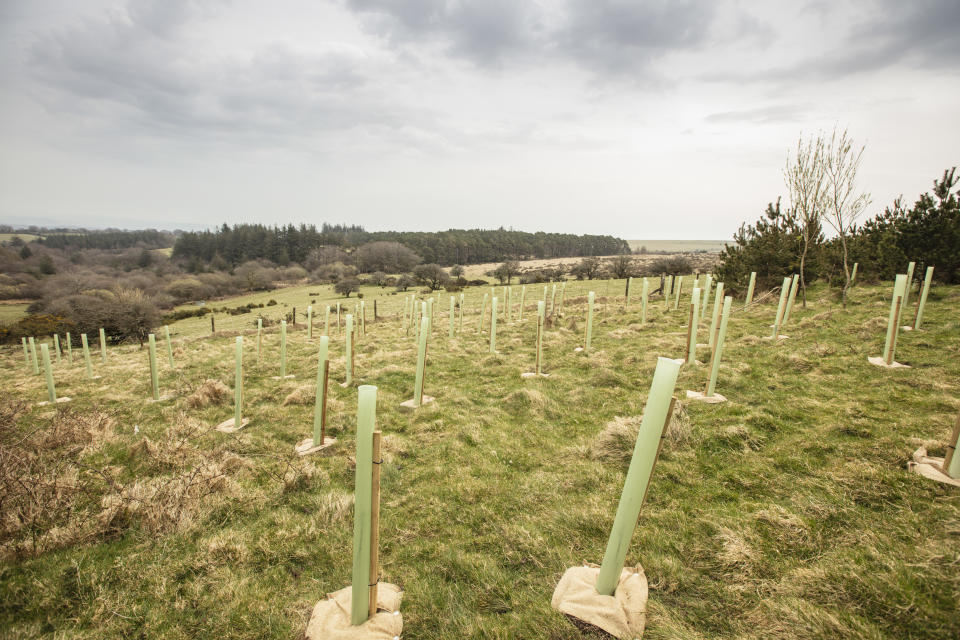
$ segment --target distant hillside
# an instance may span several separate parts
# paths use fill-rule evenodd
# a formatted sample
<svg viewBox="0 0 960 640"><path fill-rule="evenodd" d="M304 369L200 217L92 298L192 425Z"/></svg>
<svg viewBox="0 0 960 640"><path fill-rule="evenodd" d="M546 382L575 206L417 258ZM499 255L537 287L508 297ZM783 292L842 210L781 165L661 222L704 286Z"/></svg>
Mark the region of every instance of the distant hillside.
<svg viewBox="0 0 960 640"><path fill-rule="evenodd" d="M729 242L725 240L627 240L632 251L637 252L644 246L649 253L669 253L702 251L712 253L720 253Z"/></svg>

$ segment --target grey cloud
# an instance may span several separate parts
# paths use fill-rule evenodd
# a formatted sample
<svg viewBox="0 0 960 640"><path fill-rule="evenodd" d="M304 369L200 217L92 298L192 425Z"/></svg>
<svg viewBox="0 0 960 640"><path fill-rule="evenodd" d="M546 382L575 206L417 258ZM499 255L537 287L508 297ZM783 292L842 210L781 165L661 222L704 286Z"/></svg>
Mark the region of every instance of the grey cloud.
<svg viewBox="0 0 960 640"><path fill-rule="evenodd" d="M738 123L769 124L798 121L804 112L804 108L799 105L774 105L765 107L751 109L719 112L708 115L704 120L709 123L717 124L728 123Z"/></svg>
<svg viewBox="0 0 960 640"><path fill-rule="evenodd" d="M528 0L412 0L405 3L387 0L343 0L346 6L360 15L369 29L383 36L394 46L420 46L426 43L440 44L445 50L479 65L504 64L508 59L541 62L564 61L601 75L616 74L651 76L650 64L667 53L699 48L717 37L713 32L718 3L705 0L656 0L645 2L626 0L559 0L555 2L533 2ZM724 37L728 39L742 39L754 36L770 37L770 27L733 9L737 16L733 32Z"/></svg>
<svg viewBox="0 0 960 640"><path fill-rule="evenodd" d="M88 21L38 37L26 57L30 71L41 83L40 97L49 108L81 113L113 129L127 127L141 133L195 138L303 138L319 132L337 131L353 127L375 127L379 130L428 126L431 114L402 107L371 80L382 70L362 52L345 46L306 51L279 44L262 48L247 55L227 55L199 49L180 30L199 11L194 3L136 0L123 11L98 21Z"/></svg>

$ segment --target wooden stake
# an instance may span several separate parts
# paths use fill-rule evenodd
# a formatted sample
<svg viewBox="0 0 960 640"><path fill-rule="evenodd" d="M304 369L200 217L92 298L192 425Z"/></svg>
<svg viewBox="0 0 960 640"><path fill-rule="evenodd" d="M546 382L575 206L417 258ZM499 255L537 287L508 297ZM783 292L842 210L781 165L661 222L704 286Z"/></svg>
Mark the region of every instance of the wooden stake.
<svg viewBox="0 0 960 640"><path fill-rule="evenodd" d="M380 503L380 483L382 462L381 447L381 431L376 429L373 433L372 461L371 508L370 555L369 588L369 595L368 616L376 615L377 609L378 586L379 576L379 564L378 560Z"/></svg>
<svg viewBox="0 0 960 640"><path fill-rule="evenodd" d="M215 322L214 315L211 313L210 319L211 323L211 334L215 334Z"/></svg>

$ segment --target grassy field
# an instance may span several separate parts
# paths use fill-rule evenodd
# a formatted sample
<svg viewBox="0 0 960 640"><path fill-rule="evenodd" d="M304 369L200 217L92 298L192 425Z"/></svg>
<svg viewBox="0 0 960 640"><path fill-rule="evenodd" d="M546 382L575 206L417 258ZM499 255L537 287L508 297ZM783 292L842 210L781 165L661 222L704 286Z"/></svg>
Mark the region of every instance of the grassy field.
<svg viewBox="0 0 960 640"><path fill-rule="evenodd" d="M17 321L26 314L28 303L0 303L0 324L10 324Z"/></svg>
<svg viewBox="0 0 960 640"><path fill-rule="evenodd" d="M349 585L352 548L352 497L356 388L343 388L343 335L331 327L331 433L339 441L323 455L299 459L292 448L310 434L317 349L300 323L288 336L290 380L278 380L276 328L266 331L259 357L249 315L217 318L219 333L210 337L208 318L173 325L176 368L170 370L161 340L160 386L175 399L151 405L146 352L130 346L111 348L106 364L94 361L100 380L86 381L79 358L55 366L59 393L74 400L53 410L31 404L46 398L42 377L27 374L20 347L4 349L0 364L7 394L0 406L3 522L0 526L0 628L10 638L301 638L313 606L324 594ZM779 345L767 341L777 299L733 311L717 390L731 400L719 406L687 402L683 390L703 388L706 366L683 367L676 395L680 398L626 562L642 564L651 586L646 638L957 638L960 634L960 491L906 472L904 463L921 443L940 456L960 406L959 287L934 287L921 331L901 334L897 359L914 367L890 372L866 363L882 350L891 286L855 288L848 310L841 309L834 291L812 287L807 308L796 307ZM401 296L379 296L380 322L372 322L373 291L367 291L367 334L358 338L355 383L378 385L378 424L384 434L381 531L381 577L402 587L405 638L593 638L549 607L553 589L566 567L601 560L633 444L630 427L642 412L657 356L683 356L686 312L668 310L654 297L643 325L637 299L624 311L623 282L568 283L563 313L545 332L545 380L520 380L533 367L534 305L544 289L528 285L523 322L498 321L496 354L489 353L489 332L478 333L479 298L490 289L467 290L463 330L449 340L445 294L437 308L424 391L438 400L414 414L399 413L398 404L412 396L416 345L400 329ZM252 424L235 435L210 429L232 415L233 335L244 330L246 415ZM299 310L314 296L316 310L331 301L327 288L311 287L261 294ZM580 354L587 288L599 293L592 353Z"/></svg>
<svg viewBox="0 0 960 640"><path fill-rule="evenodd" d="M631 250L637 251L642 247L646 247L649 252L666 252L670 253L679 252L683 252L704 251L714 253L719 253L731 241L725 240L628 240Z"/></svg>
<svg viewBox="0 0 960 640"><path fill-rule="evenodd" d="M13 240L13 238L18 237L25 242L31 242L42 239L42 236L26 233L0 233L0 244L6 244Z"/></svg>

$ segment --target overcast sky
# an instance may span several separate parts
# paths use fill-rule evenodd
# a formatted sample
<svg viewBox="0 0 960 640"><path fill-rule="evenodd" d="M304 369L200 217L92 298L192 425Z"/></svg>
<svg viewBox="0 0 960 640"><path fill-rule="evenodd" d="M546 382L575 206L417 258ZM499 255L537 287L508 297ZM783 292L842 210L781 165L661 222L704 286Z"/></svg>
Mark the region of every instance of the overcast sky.
<svg viewBox="0 0 960 640"><path fill-rule="evenodd" d="M946 168L960 162L960 2L953 0L854 2L772 2L580 0L279 0L275 3L252 0L0 0L0 222L191 229L226 222L349 222L373 230L513 227L517 229L611 234L630 239L725 239L784 191L782 172L788 151L801 135L843 126L865 148L860 184L873 195L872 216L902 192L910 203Z"/></svg>

